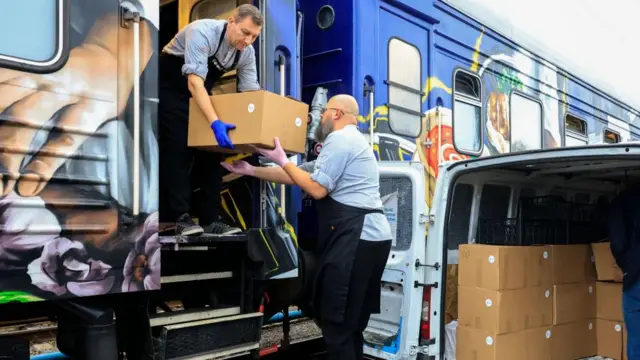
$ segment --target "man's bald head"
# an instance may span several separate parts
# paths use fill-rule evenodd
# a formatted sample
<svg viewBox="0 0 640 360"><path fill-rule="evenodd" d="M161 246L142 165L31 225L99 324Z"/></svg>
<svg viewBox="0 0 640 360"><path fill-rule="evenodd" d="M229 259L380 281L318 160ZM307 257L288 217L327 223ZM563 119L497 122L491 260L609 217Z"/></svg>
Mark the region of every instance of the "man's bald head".
<svg viewBox="0 0 640 360"><path fill-rule="evenodd" d="M342 129L347 125L352 125L357 124L357 117L359 114L359 109L358 104L355 98L346 94L340 94L331 97L326 106L322 116L321 124L316 128L315 137L318 142L322 143L331 132Z"/></svg>
<svg viewBox="0 0 640 360"><path fill-rule="evenodd" d="M339 109L346 115L349 115L357 117L359 113L359 108L358 104L356 100L353 96L345 94L340 94L332 97L327 104L327 108L331 108L331 107Z"/></svg>

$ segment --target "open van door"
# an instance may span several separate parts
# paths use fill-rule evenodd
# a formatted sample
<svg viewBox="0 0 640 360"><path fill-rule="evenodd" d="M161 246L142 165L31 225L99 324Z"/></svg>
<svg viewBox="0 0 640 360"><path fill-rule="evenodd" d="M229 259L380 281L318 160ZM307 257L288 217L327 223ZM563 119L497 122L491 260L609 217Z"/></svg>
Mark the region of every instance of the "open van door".
<svg viewBox="0 0 640 360"><path fill-rule="evenodd" d="M441 264L439 269L446 269L447 265L459 257L457 245L468 243L502 244L495 239L485 243L478 232L478 217L487 215L481 207L484 185L500 184L511 187L507 191L505 207L516 210L523 185L529 187L535 192L555 187L566 189L576 188L575 182L581 182L583 190L587 188L605 191L613 189L626 178L639 179L640 159L640 142L620 144L561 148L522 152L462 161L441 163L439 171L429 221L429 229L426 250L427 264ZM424 274L426 283L440 283L432 288L430 301L429 328L428 356L419 359L439 359L445 350L444 334L445 292L439 289L446 289L446 271L438 273L428 267ZM453 230L459 222L467 222L467 229L463 232ZM551 245L560 244L545 238L539 244ZM522 240L509 241L509 245L522 245ZM459 212L462 207L467 209L461 220ZM505 217L517 211L504 210ZM472 188L464 190L464 195L459 185ZM496 196L490 196L491 202L496 202ZM562 237L567 240L563 232L557 232ZM500 230L503 238L505 230Z"/></svg>
<svg viewBox="0 0 640 360"><path fill-rule="evenodd" d="M425 285L425 278L437 278L440 271L438 266L425 266L429 263L425 240L428 215L425 193L425 172L423 164L416 162L386 162L380 162L380 191L386 216L389 220L394 237L391 252L382 278L381 289L381 313L372 315L368 326L364 333L366 354L383 359L415 359L418 353L427 349L419 343L423 304L423 292L430 292L432 298L437 299L440 289Z"/></svg>

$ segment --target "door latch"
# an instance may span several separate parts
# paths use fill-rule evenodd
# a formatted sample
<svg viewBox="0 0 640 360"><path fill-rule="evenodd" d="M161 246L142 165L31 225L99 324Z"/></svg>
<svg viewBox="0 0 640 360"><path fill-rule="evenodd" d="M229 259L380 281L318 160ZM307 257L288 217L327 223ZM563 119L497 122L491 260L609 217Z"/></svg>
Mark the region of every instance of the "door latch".
<svg viewBox="0 0 640 360"><path fill-rule="evenodd" d="M438 270L442 267L441 266L437 261L436 263L432 265L428 264L422 264L420 261L420 259L416 259L415 264L415 266L416 270L421 267L428 267L436 269L434 270Z"/></svg>
<svg viewBox="0 0 640 360"><path fill-rule="evenodd" d="M432 284L427 284L421 283L417 281L414 281L414 288L422 287L429 288L435 288L437 289L439 285L438 282L430 283Z"/></svg>

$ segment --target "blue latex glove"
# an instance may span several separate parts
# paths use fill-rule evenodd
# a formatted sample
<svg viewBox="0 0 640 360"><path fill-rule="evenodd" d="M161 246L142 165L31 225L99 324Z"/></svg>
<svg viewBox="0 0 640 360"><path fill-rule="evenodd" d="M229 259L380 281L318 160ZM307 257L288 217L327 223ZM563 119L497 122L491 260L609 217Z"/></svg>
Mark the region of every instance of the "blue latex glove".
<svg viewBox="0 0 640 360"><path fill-rule="evenodd" d="M211 129L212 129L217 141L218 145L224 148L233 149L236 148L231 141L228 136L228 131L236 128L235 125L225 123L219 120L215 120L211 125Z"/></svg>

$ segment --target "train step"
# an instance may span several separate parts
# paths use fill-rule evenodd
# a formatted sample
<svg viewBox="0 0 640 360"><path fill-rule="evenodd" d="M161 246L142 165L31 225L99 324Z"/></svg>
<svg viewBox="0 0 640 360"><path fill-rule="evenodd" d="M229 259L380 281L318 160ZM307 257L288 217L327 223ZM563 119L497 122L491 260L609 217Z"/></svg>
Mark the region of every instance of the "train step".
<svg viewBox="0 0 640 360"><path fill-rule="evenodd" d="M262 312L240 314L240 307L213 310L185 311L177 314L165 313L155 316L151 319L152 327L156 327L155 338L156 358L165 360L176 359L211 359L224 358L234 355L238 355L258 349L263 318Z"/></svg>

